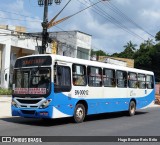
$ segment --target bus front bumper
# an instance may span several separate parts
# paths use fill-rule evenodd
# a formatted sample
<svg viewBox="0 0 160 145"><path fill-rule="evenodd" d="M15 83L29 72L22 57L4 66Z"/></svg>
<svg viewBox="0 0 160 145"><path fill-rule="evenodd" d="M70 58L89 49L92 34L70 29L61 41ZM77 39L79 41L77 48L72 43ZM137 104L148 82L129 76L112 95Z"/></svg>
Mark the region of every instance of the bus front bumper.
<svg viewBox="0 0 160 145"><path fill-rule="evenodd" d="M52 110L53 106L48 106L48 107L43 109L35 108L19 108L12 106L11 105L12 116L19 116L29 118L52 118L52 112L53 114Z"/></svg>

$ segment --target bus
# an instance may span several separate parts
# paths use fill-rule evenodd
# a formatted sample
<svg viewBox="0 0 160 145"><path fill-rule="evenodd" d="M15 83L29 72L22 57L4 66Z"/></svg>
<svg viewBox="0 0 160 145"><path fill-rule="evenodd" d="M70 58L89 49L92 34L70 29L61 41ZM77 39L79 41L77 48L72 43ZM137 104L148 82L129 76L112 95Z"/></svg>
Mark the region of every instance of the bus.
<svg viewBox="0 0 160 145"><path fill-rule="evenodd" d="M57 118L72 117L76 123L80 123L84 121L86 115L98 114L103 113L123 111L127 112L130 117L134 115L137 109L145 108L150 105L154 101L155 97L155 81L153 72L132 68L110 64L94 61L92 61L51 54L43 54L39 55L34 55L22 57L17 59L15 63L13 77L13 89L12 100L11 104L12 116L18 116L32 118L39 118L46 119Z"/></svg>

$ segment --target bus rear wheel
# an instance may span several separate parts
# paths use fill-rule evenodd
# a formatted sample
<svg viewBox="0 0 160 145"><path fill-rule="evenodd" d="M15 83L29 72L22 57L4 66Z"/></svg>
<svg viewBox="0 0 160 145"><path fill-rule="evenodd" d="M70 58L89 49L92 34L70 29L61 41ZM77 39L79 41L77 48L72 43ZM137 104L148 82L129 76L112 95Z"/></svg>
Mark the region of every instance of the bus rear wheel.
<svg viewBox="0 0 160 145"><path fill-rule="evenodd" d="M136 109L136 105L134 101L131 101L129 105L129 116L134 116L135 114Z"/></svg>
<svg viewBox="0 0 160 145"><path fill-rule="evenodd" d="M83 104L77 104L75 108L74 115L74 121L77 123L82 123L84 120L85 116L85 112L86 112L85 108Z"/></svg>

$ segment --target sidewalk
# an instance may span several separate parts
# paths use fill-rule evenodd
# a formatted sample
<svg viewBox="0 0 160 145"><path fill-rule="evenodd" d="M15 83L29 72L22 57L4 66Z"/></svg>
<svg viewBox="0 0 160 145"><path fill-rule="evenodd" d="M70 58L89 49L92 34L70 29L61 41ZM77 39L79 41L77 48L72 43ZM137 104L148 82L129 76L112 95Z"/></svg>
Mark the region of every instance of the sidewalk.
<svg viewBox="0 0 160 145"><path fill-rule="evenodd" d="M11 96L7 95L9 96L5 95L0 95L0 118L5 117L11 117L11 98L12 100Z"/></svg>
<svg viewBox="0 0 160 145"><path fill-rule="evenodd" d="M12 100L11 96L7 95L9 96L5 95L0 95L0 118L5 117L11 117L11 100ZM160 107L160 105L158 105L153 103L148 107Z"/></svg>

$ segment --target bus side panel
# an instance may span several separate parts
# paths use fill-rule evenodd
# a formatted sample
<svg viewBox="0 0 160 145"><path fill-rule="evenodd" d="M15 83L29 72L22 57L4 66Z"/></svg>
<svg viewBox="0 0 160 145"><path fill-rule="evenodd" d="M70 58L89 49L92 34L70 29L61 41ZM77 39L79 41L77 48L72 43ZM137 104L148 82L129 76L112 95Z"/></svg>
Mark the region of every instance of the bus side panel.
<svg viewBox="0 0 160 145"><path fill-rule="evenodd" d="M74 112L74 103L75 105L78 100L70 97L66 95L63 93L56 93L54 94L54 98L53 113L52 118L59 118L73 116Z"/></svg>
<svg viewBox="0 0 160 145"><path fill-rule="evenodd" d="M155 90L153 89L147 89L149 90L145 90L146 94L146 96L145 97L137 98L136 101L137 101L136 108L139 109L145 108L154 102L155 98Z"/></svg>
<svg viewBox="0 0 160 145"><path fill-rule="evenodd" d="M135 99L137 104L136 108L138 109L146 107L148 105L153 102L154 98L154 90L147 90L148 92L145 97L143 95L143 97L141 96L136 98L132 97L126 98L110 98L96 99L99 97L91 99L77 98L72 98L63 94L64 93L59 93L55 94L54 99L53 114L53 118L56 118L73 116L75 107L78 101L80 100L84 100L87 102L88 106L88 115L92 114L96 114L109 112L113 112L124 111L128 110L130 100L133 99Z"/></svg>
<svg viewBox="0 0 160 145"><path fill-rule="evenodd" d="M122 99L116 98L118 99L114 98L116 99L99 99L91 100L87 100L89 108L88 106L88 114L96 114L110 112L116 112L121 111L128 110L128 103L124 103L126 102L129 102L129 99L127 98ZM99 103L96 103L97 102Z"/></svg>

